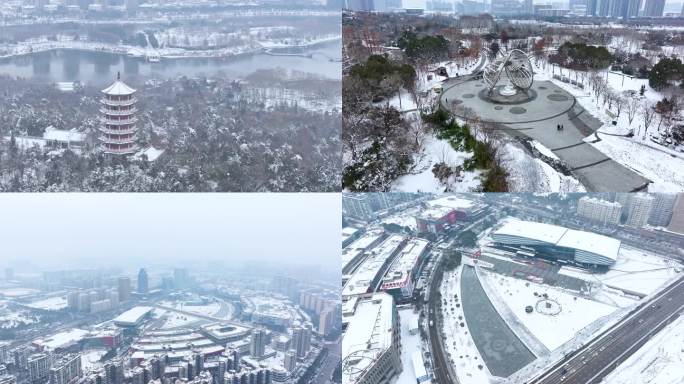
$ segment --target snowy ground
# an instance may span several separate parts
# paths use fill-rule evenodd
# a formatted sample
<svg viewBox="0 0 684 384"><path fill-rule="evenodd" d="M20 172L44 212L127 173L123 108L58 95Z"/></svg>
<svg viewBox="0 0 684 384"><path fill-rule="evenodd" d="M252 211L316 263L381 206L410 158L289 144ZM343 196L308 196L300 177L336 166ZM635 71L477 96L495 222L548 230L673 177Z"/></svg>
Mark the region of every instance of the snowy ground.
<svg viewBox="0 0 684 384"><path fill-rule="evenodd" d="M516 322L507 321L510 327L517 323L521 324L539 340L549 350L553 350L574 338L577 333L595 321L614 312L617 308L576 295L570 292L554 287L535 283L507 276L479 271L479 276L488 281L488 286L494 288L496 293L502 300L492 300L493 303L504 302L518 321ZM526 306L532 306L535 310L531 313L525 312ZM540 296L547 294L549 301ZM548 303L552 306L548 308L543 304Z"/></svg>
<svg viewBox="0 0 684 384"><path fill-rule="evenodd" d="M650 136L657 131L659 117L657 115L645 134L644 119L641 106L637 107L637 112L630 124L627 107L623 107L619 116L611 116L602 100L597 104L585 73L562 68L563 76L581 81L584 74L585 90L552 78L552 75L561 73L560 69L551 65L535 67L535 80L549 80L573 95L584 109L604 124L598 131L599 141L595 143L597 135L591 135L585 139L604 154L625 166L638 172L653 181L648 190L660 192L679 192L684 190L684 173L678 171L684 168L684 153L652 142ZM600 75L607 80L608 84L615 93L630 91L638 92L642 85L646 85L646 90L640 103L652 104L661 99L666 95L650 88L647 79L632 78L608 71L598 71ZM615 135L626 135L631 129L636 134L630 138ZM611 114L618 115L614 105ZM613 120L617 121L616 125L611 124ZM663 123L661 130L665 128Z"/></svg>
<svg viewBox="0 0 684 384"><path fill-rule="evenodd" d="M165 320L163 324L160 328L162 329L173 328L191 325L196 323L200 321L200 318L195 317L186 315L171 311L155 308L153 311L154 315L158 317L163 317Z"/></svg>
<svg viewBox="0 0 684 384"><path fill-rule="evenodd" d="M412 359L412 354L418 351L422 351L420 336L420 332L412 336L409 331L411 325L419 316L419 314L414 312L414 308L405 308L398 311L401 331L401 358L403 370L395 382L395 384L416 384L416 377L413 368Z"/></svg>
<svg viewBox="0 0 684 384"><path fill-rule="evenodd" d="M424 192L439 193L448 190L452 192L468 192L476 190L481 185L480 176L482 171L463 171L460 177L452 176L445 184L436 178L432 171L435 164L443 162L452 167L458 166L462 166L465 160L473 156L469 153L455 150L447 141L439 139L430 133L423 139L422 152L416 155L415 161L416 165L412 173L398 178L393 185L393 190L411 192Z"/></svg>
<svg viewBox="0 0 684 384"><path fill-rule="evenodd" d="M97 349L95 350L91 350L82 352L81 357L81 363L83 371L87 373L92 370L96 369L102 366L100 359L108 352L105 350Z"/></svg>
<svg viewBox="0 0 684 384"><path fill-rule="evenodd" d="M477 190L481 184L481 171L464 171L459 175L454 175L444 182L436 179L432 171L434 165L443 162L452 167L462 166L464 161L473 155L469 153L455 150L447 141L438 139L433 133L428 133L422 139L421 150L414 157L415 166L411 173L398 178L393 185L392 189L396 191L415 192L429 192L438 193L447 191L454 192L469 192ZM454 61L446 61L432 64L427 71L417 70L416 88L419 94L423 93L428 95L417 100L407 91L402 89L398 94L386 101L390 105L405 113L405 118L417 129L423 132L420 111L436 103L438 94L433 91L433 87L441 84L447 77L436 75L433 71L440 67L445 67L450 77L469 73L478 65L480 58L460 64Z"/></svg>
<svg viewBox="0 0 684 384"><path fill-rule="evenodd" d="M59 310L63 309L67 307L67 301L65 297L57 296L58 297L53 297L25 304L28 307L45 310Z"/></svg>
<svg viewBox="0 0 684 384"><path fill-rule="evenodd" d="M557 171L542 160L529 155L522 147L511 142L507 142L500 147L501 155L503 160L503 166L509 174L507 179L510 192L536 191L539 192L585 192L585 189L578 180L571 176L567 176Z"/></svg>
<svg viewBox="0 0 684 384"><path fill-rule="evenodd" d="M652 294L661 287L679 276L675 269L682 268L681 264L638 249L622 245L615 265L606 274L593 274L573 268L562 267L559 273L591 281L599 282L609 287L636 293L646 296Z"/></svg>
<svg viewBox="0 0 684 384"><path fill-rule="evenodd" d="M443 326L442 332L444 348L455 370L460 382L471 384L485 384L490 383L491 376L471 336L466 322L466 327L460 327L459 322L465 322L462 306L455 308L453 312L450 309L450 305L442 306L443 315L445 320ZM457 269L451 272L445 273L440 287L441 297L449 300L457 295L457 297L461 298L460 279L461 273L463 266L459 266ZM479 370L478 365L485 366Z"/></svg>
<svg viewBox="0 0 684 384"><path fill-rule="evenodd" d="M684 316L680 318L665 328L643 346L603 380L603 384L630 384L634 383L645 384L681 384L684 377Z"/></svg>
<svg viewBox="0 0 684 384"><path fill-rule="evenodd" d="M15 298L25 296L29 296L38 293L39 291L35 289L27 288L8 288L0 290L0 296L3 296L7 298Z"/></svg>

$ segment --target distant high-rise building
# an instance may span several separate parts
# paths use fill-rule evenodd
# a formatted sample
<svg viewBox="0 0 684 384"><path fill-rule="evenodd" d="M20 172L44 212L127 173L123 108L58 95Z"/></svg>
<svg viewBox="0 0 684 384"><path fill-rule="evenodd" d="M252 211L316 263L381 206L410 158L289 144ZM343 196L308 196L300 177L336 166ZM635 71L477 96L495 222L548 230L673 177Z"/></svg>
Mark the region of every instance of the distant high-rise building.
<svg viewBox="0 0 684 384"><path fill-rule="evenodd" d="M306 356L310 348L311 336L311 324L307 323L304 327L297 327L293 328L292 335L292 347L297 351L297 357L302 358Z"/></svg>
<svg viewBox="0 0 684 384"><path fill-rule="evenodd" d="M318 332L322 335L328 335L332 329L334 324L335 314L335 307L331 306L327 306L320 312L319 321L319 325Z"/></svg>
<svg viewBox="0 0 684 384"><path fill-rule="evenodd" d="M644 16L651 17L662 17L664 12L665 4L665 0L646 0L644 11Z"/></svg>
<svg viewBox="0 0 684 384"><path fill-rule="evenodd" d="M644 226L646 224L651 212L655 199L652 195L641 193L637 193L632 196L628 212L628 216L626 224L630 226L639 228Z"/></svg>
<svg viewBox="0 0 684 384"><path fill-rule="evenodd" d="M147 294L149 290L148 274L144 268L141 268L138 274L138 281L137 292L143 294Z"/></svg>
<svg viewBox="0 0 684 384"><path fill-rule="evenodd" d="M622 205L617 202L611 202L594 198L588 196L584 196L578 200L577 213L578 215L604 224L612 224L616 225L619 224L622 209Z"/></svg>
<svg viewBox="0 0 684 384"><path fill-rule="evenodd" d="M284 355L284 366L287 371L290 372L294 371L296 367L297 360L296 351L294 350L288 350Z"/></svg>
<svg viewBox="0 0 684 384"><path fill-rule="evenodd" d="M37 353L39 354L34 354L28 357L27 361L28 373L28 378L30 382L35 384L38 383L42 384L49 378L49 374L51 363L50 355L46 353Z"/></svg>
<svg viewBox="0 0 684 384"><path fill-rule="evenodd" d="M372 217L373 213L370 203L370 196L367 194L346 194L342 196L343 207L343 211L350 217L362 220L366 220Z"/></svg>
<svg viewBox="0 0 684 384"><path fill-rule="evenodd" d="M0 341L0 364L6 364L11 362L10 357L9 349L10 343L5 341Z"/></svg>
<svg viewBox="0 0 684 384"><path fill-rule="evenodd" d="M684 193L677 194L677 199L675 204L673 208L673 212L668 228L669 231L676 232L684 235Z"/></svg>
<svg viewBox="0 0 684 384"><path fill-rule="evenodd" d="M118 282L118 289L119 301L124 302L128 301L130 298L131 289L131 285L130 278L128 277L119 277Z"/></svg>
<svg viewBox="0 0 684 384"><path fill-rule="evenodd" d="M250 347L250 355L253 357L259 358L263 357L265 353L266 337L265 331L261 329L254 329L251 334Z"/></svg>
<svg viewBox="0 0 684 384"><path fill-rule="evenodd" d="M648 221L649 224L655 226L666 227L669 223L673 214L673 210L677 197L675 194L655 194L655 198Z"/></svg>
<svg viewBox="0 0 684 384"><path fill-rule="evenodd" d="M178 269L174 269L174 284L175 288L186 288L189 284L189 277L188 270L184 268L176 268Z"/></svg>
<svg viewBox="0 0 684 384"><path fill-rule="evenodd" d="M81 357L78 353L64 356L53 364L49 374L50 378L49 384L69 384L76 378L82 375Z"/></svg>

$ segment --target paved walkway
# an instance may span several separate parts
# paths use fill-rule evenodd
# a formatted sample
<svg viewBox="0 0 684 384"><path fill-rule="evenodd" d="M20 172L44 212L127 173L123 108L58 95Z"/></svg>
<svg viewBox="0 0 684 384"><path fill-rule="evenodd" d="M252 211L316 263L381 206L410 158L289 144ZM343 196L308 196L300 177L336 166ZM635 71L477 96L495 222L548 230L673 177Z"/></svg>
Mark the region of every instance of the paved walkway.
<svg viewBox="0 0 684 384"><path fill-rule="evenodd" d="M487 100L486 86L482 80L464 77L448 82L440 98L441 106L461 117L479 116L481 120L491 122L499 129L503 129L511 134L526 136L539 142L560 158L589 192L632 192L646 189L650 181L636 172L616 162L583 140L600 128L601 123L582 108L572 95L549 81L535 82L530 91L531 100L515 103L494 103ZM556 129L559 124L565 128L561 131Z"/></svg>

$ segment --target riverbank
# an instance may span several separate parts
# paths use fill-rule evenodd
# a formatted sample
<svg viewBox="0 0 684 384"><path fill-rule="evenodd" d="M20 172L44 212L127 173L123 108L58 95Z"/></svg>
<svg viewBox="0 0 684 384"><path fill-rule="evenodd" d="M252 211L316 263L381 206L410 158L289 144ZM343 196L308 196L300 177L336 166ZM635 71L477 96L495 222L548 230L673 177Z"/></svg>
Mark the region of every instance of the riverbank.
<svg viewBox="0 0 684 384"><path fill-rule="evenodd" d="M256 42L240 46L217 49L199 50L180 48L169 48L149 49L121 44L117 45L97 43L82 41L44 41L0 46L0 52L9 52L0 55L0 59L7 59L56 50L77 50L89 52L108 53L135 57L146 58L151 56L169 59L196 58L227 58L264 53L271 54L275 51L283 49L306 49L315 48L316 46L341 40L341 35L327 35L299 44L285 44L274 42Z"/></svg>

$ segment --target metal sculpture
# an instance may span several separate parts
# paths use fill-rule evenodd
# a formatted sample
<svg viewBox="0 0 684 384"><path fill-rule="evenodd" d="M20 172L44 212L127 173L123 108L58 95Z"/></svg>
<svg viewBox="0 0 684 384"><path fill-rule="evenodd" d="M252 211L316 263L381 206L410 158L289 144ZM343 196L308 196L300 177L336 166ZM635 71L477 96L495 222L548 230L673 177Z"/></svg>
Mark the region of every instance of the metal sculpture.
<svg viewBox="0 0 684 384"><path fill-rule="evenodd" d="M522 51L518 49L514 49L497 57L486 66L483 72L483 78L489 87L490 93L500 80L502 72L505 72L512 85L520 89L525 90L529 89L532 85L533 81L533 72L532 65L527 55Z"/></svg>

